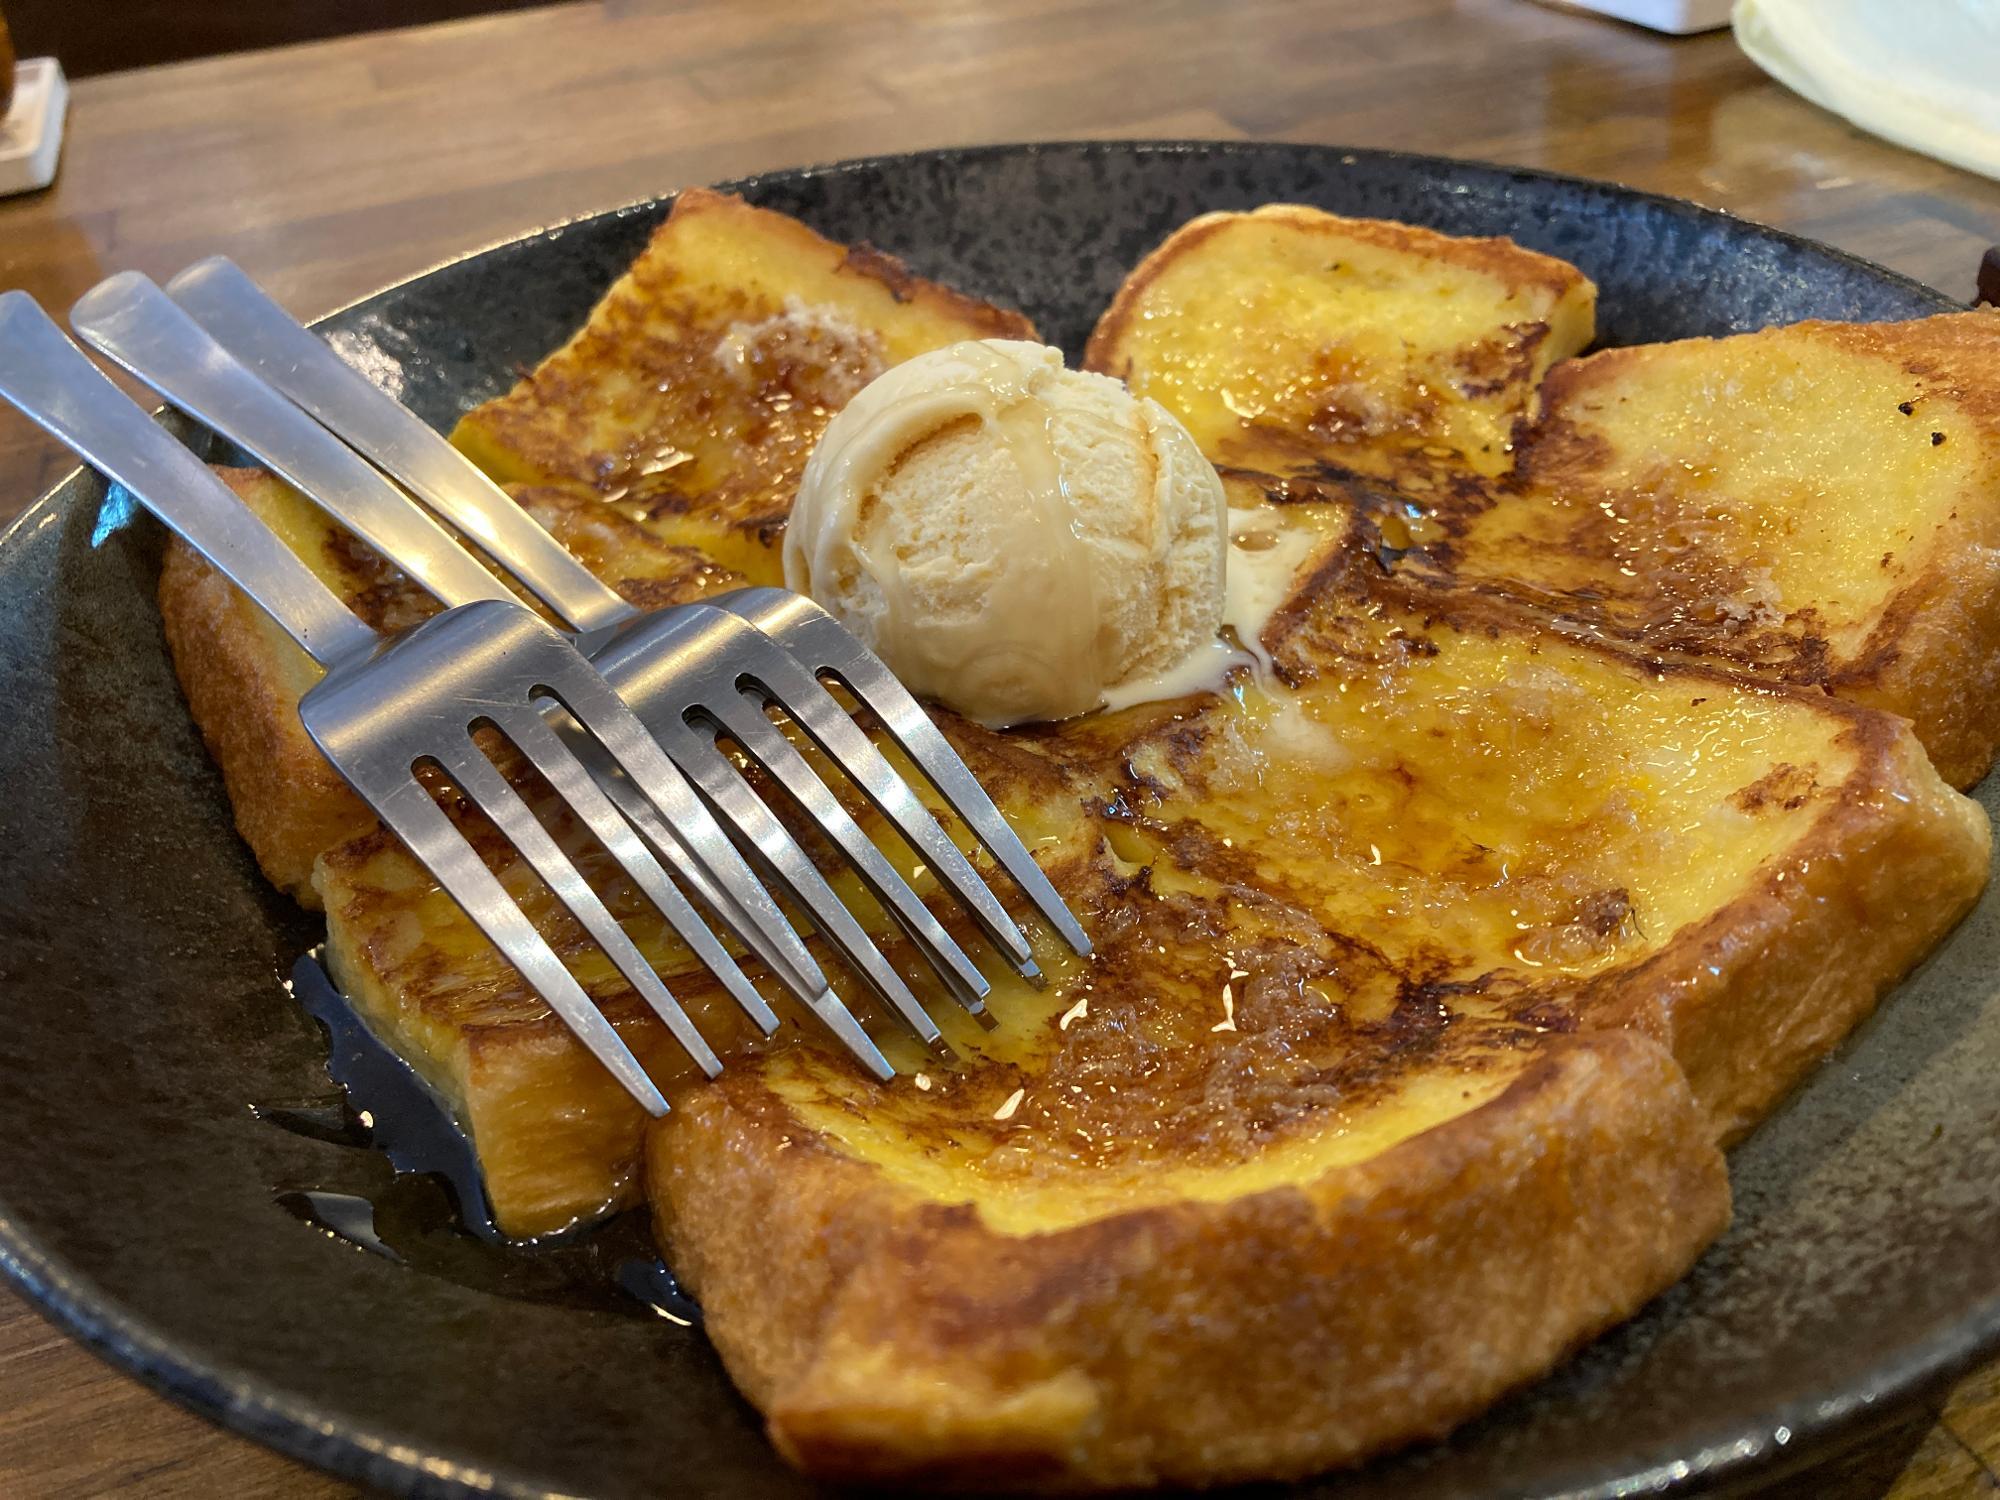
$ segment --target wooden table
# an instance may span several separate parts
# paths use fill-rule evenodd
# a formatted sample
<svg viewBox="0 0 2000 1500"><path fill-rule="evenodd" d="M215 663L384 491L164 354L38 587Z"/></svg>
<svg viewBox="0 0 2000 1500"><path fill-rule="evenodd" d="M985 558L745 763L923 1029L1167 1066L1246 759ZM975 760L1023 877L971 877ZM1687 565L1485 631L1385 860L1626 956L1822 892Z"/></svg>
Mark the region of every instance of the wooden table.
<svg viewBox="0 0 2000 1500"><path fill-rule="evenodd" d="M613 204L765 168L912 147L999 140L1096 136L1260 137L1407 148L1561 169L1676 194L1825 240L1968 298L1982 248L2000 240L2000 186L1869 139L1769 82L1720 34L1679 41L1517 0L1120 0L906 0L869 4L689 0L651 5L610 0L94 78L76 86L63 177L47 194L0 203L0 286L23 286L57 309L115 268L167 274L202 254L226 250L301 313L315 314L469 249ZM332 1496L354 1491L206 1426L101 1365L0 1292L0 1493L23 1500L129 1491L154 1496ZM1955 1497L2000 1489L2000 1365L1970 1377L1949 1402L1798 1493ZM0 521L70 468L70 462L11 414L0 415Z"/></svg>

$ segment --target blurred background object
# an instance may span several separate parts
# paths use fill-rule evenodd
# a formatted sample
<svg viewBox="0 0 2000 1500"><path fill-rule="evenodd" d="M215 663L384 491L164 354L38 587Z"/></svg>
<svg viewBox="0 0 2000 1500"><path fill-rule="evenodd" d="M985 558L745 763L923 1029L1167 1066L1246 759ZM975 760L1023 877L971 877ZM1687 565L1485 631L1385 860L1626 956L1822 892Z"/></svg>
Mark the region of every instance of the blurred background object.
<svg viewBox="0 0 2000 1500"><path fill-rule="evenodd" d="M1772 77L1814 103L1887 140L1989 177L2000 178L2000 5L1985 0L1738 0L1733 17L1736 38L1745 53Z"/></svg>
<svg viewBox="0 0 2000 1500"><path fill-rule="evenodd" d="M1575 11L1601 15L1671 35L1686 35L1721 29L1729 24L1733 0L1542 0L1548 4Z"/></svg>
<svg viewBox="0 0 2000 1500"><path fill-rule="evenodd" d="M44 188L55 178L67 109L67 86L61 69L51 57L17 59L4 14L0 16L0 197Z"/></svg>
<svg viewBox="0 0 2000 1500"><path fill-rule="evenodd" d="M53 55L72 78L204 56L533 7L549 0L170 0L8 0L18 49L22 56Z"/></svg>

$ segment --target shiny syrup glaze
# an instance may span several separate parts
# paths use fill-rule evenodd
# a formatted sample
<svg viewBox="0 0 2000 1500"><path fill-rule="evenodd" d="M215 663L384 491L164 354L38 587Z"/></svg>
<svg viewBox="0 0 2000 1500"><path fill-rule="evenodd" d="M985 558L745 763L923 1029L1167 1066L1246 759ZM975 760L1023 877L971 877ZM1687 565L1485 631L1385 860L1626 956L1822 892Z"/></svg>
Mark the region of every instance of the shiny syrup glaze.
<svg viewBox="0 0 2000 1500"><path fill-rule="evenodd" d="M471 1142L456 1125L446 1104L388 1047L369 1032L328 979L315 953L300 958L287 985L296 1001L324 1027L329 1041L327 1070L340 1095L329 1099L252 1105L252 1112L262 1121L314 1141L369 1154L369 1160L342 1162L342 1183L365 1177L364 1189L287 1185L273 1187L274 1203L303 1223L361 1251L477 1291L520 1300L698 1325L702 1315L658 1256L643 1212L630 1212L570 1231L531 1240L509 1240L494 1225Z"/></svg>

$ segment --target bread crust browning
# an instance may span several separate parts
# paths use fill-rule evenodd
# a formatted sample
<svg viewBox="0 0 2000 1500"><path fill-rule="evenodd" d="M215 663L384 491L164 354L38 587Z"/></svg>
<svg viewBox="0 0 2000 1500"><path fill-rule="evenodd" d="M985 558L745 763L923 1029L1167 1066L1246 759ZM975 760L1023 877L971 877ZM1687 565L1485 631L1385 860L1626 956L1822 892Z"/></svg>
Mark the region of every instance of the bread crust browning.
<svg viewBox="0 0 2000 1500"><path fill-rule="evenodd" d="M1861 746L1860 768L1840 790L1837 805L1800 844L1763 870L1758 887L1710 916L1634 970L1593 981L1578 1002L1587 1023L1658 1027L1687 1076L1718 1144L1731 1146L1768 1114L1972 908L1987 882L1992 830L1983 808L1942 783L1906 725L1891 716L1848 705L1828 704L1850 717L1849 736ZM1780 775L1771 794L1786 795Z"/></svg>
<svg viewBox="0 0 2000 1500"><path fill-rule="evenodd" d="M1827 675L1826 689L1843 698L1875 707L1909 720L1941 776L1954 787L1969 789L1985 777L2000 749L2000 537L1968 535L1962 547L1939 561L1900 595L1878 625L1859 661L1835 666Z"/></svg>
<svg viewBox="0 0 2000 1500"><path fill-rule="evenodd" d="M1595 287L1573 266L1502 237L1464 238L1392 221L1344 218L1310 206L1281 203L1200 216L1165 238L1126 278L1087 341L1083 367L1126 380L1137 393L1157 397L1189 428L1213 461L1267 468L1332 459L1375 473L1415 472L1422 484L1444 455L1486 474L1503 466L1510 426L1531 409L1540 377L1553 361L1585 348L1594 331ZM1203 301L1211 281L1244 301L1240 307ZM1243 319L1265 321L1244 338ZM1209 398L1219 384L1221 411Z"/></svg>
<svg viewBox="0 0 2000 1500"><path fill-rule="evenodd" d="M871 247L837 245L796 220L705 188L684 189L638 259L602 297L578 332L507 393L466 413L451 439L501 481L574 484L626 504L654 505L712 526L711 549L731 530L752 551L785 516L804 461L830 414L885 366L959 338L1034 338L1033 325L1023 316L913 275L898 259ZM744 569L748 553L719 558Z"/></svg>
<svg viewBox="0 0 2000 1500"><path fill-rule="evenodd" d="M1681 1273L1726 1218L1717 1150L1770 1108L1968 909L1985 880L1989 833L1982 811L1939 781L1905 724L1868 709L1685 665L1650 666L1617 646L1586 640L1575 648L1699 698L1746 691L1830 720L1843 780L1827 789L1782 760L1732 798L1743 819L1811 804L1822 809L1805 833L1759 869L1749 888L1639 962L1546 994L1535 1059L1499 1098L1300 1188L1213 1203L1187 1198L1044 1233L999 1232L974 1205L921 1197L815 1130L752 1063L692 1096L649 1136L649 1187L662 1243L708 1310L711 1335L783 1451L815 1475L865 1482L1078 1489L1300 1475L1441 1432L1627 1314ZM1457 628L1483 637L1522 629L1503 601L1435 598L1418 588L1401 607L1451 614ZM1235 1286L1285 1287L1281 1297L1235 1296Z"/></svg>
<svg viewBox="0 0 2000 1500"><path fill-rule="evenodd" d="M1132 324L1146 295L1174 263L1199 251L1205 242L1243 221L1279 225L1307 233L1334 234L1400 254L1440 261L1492 276L1512 290L1542 289L1557 299L1575 293L1584 278L1566 263L1528 252L1509 237L1459 237L1396 221L1344 218L1306 205L1273 203L1248 212L1217 211L1195 217L1148 253L1124 280L1085 345L1084 368L1125 377L1131 364L1125 352Z"/></svg>
<svg viewBox="0 0 2000 1500"><path fill-rule="evenodd" d="M1765 686L1703 662L1648 660L1611 641L1583 636L1567 644L1685 688L1693 700L1742 691L1798 702L1842 722L1839 740L1856 764L1804 838L1762 869L1755 885L1633 967L1622 966L1586 981L1574 1004L1585 1024L1637 1028L1670 1045L1721 1145L1738 1141L1823 1059L1969 912L1985 888L1991 863L1992 825L1983 808L1947 783L1907 719L1789 684ZM1535 640L1533 620L1506 599L1402 580L1371 584L1367 594L1462 631ZM1825 791L1781 759L1760 783L1740 790L1732 801L1748 817ZM1308 615L1293 609L1266 636L1283 666ZM1321 566L1313 591L1321 600L1339 594L1351 559L1335 557Z"/></svg>
<svg viewBox="0 0 2000 1500"><path fill-rule="evenodd" d="M658 1232L679 1272L704 1303L708 1329L736 1381L767 1415L774 1442L809 1471L837 1480L1070 1489L1304 1475L1450 1428L1636 1309L1684 1272L1728 1218L1727 1175L1680 1073L1662 1048L1635 1033L1558 1038L1497 1099L1363 1162L1301 1185L1218 1202L1178 1201L1039 1235L999 1235L970 1207L923 1200L800 1130L752 1072L731 1072L655 1127L648 1158Z"/></svg>
<svg viewBox="0 0 2000 1500"><path fill-rule="evenodd" d="M232 583L176 537L166 548L159 585L159 605L170 654L191 714L221 772L238 829L267 878L306 908L319 909L322 903L311 879L317 855L375 825L375 816L327 762L305 732L296 710L299 697L318 679L319 671ZM224 471L222 476L241 492L251 486L250 471Z"/></svg>
<svg viewBox="0 0 2000 1500"><path fill-rule="evenodd" d="M1542 611L1651 650L1688 654L1760 676L1817 688L1909 718L1944 779L1963 789L1983 778L2000 746L2000 380L2000 311L1974 311L1888 324L1801 323L1734 337L1610 349L1554 366L1542 385L1542 417L1519 437L1518 486L1487 503L1500 507L1545 506L1551 496L1582 502L1582 518L1633 558L1629 584L1604 562L1588 575L1578 571L1555 532L1516 556L1482 558L1478 526L1439 553L1411 561L1476 587L1505 590ZM1645 391L1661 359L1698 362L1713 383L1729 382L1762 358L1794 360L1807 380L1821 354L1864 363L1869 373L1865 415L1888 415L1921 453L1956 461L1969 447L1971 471L1960 490L1890 495L1874 546L1802 536L1786 543L1799 548L1861 546L1861 562L1895 581L1883 605L1864 614L1866 635L1856 641L1813 597L1785 600L1782 614L1711 619L1656 586L1659 576L1714 574L1719 603L1737 558L1707 555L1699 529L1687 540L1670 510L1651 526L1643 514L1621 534L1598 520L1590 504L1602 492L1622 511L1630 479L1606 477L1631 457L1608 451L1591 413ZM1659 492L1673 499L1675 459L1699 470L1704 455L1681 447L1675 423L1660 422L1655 450L1672 481ZM1896 535L1914 504L1933 504L1949 514L1920 520L1912 537ZM1744 400L1745 444L1755 444L1759 405ZM1794 519L1809 528L1826 524L1808 501Z"/></svg>

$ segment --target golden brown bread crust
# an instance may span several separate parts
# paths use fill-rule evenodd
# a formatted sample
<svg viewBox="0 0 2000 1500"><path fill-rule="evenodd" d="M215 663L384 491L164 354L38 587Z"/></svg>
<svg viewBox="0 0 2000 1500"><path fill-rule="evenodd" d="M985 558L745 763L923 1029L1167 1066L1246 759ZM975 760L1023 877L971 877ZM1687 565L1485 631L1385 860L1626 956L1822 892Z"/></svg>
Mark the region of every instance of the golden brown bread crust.
<svg viewBox="0 0 2000 1500"><path fill-rule="evenodd" d="M1149 289L1180 259L1199 253L1204 243L1244 219L1279 224L1309 233L1333 232L1397 254L1448 263L1494 277L1499 282L1525 290L1536 286L1558 298L1573 291L1581 278L1575 268L1552 258L1527 253L1509 237L1461 237L1395 221L1343 218L1305 205L1269 204L1247 213L1220 210L1191 219L1145 256L1125 278L1085 344L1084 368L1123 377L1132 322Z"/></svg>
<svg viewBox="0 0 2000 1500"><path fill-rule="evenodd" d="M159 603L167 642L190 712L223 776L238 828L269 880L308 908L321 905L311 879L318 853L374 825L373 814L333 770L306 733L295 709L300 695L320 676L317 667L232 584L176 537L166 549L159 586ZM256 482L251 471L223 471L223 476L242 494Z"/></svg>
<svg viewBox="0 0 2000 1500"><path fill-rule="evenodd" d="M1282 471L1326 459L1424 484L1437 472L1497 473L1505 467L1512 422L1532 406L1539 378L1552 362L1587 347L1594 333L1595 288L1575 267L1502 238L1463 239L1395 222L1345 218L1299 204L1271 204L1251 212L1204 214L1170 235L1128 276L1087 342L1084 367L1126 380L1135 392L1161 400L1216 462Z"/></svg>
<svg viewBox="0 0 2000 1500"><path fill-rule="evenodd" d="M891 255L829 241L795 219L750 205L734 196L696 187L682 192L638 259L599 301L582 329L506 394L466 413L452 440L502 481L569 484L664 521L678 520L713 556L765 583L778 579L758 564L769 562L806 459L831 414L881 370L925 350L968 337L1034 338L1034 328L1024 316L914 276Z"/></svg>
<svg viewBox="0 0 2000 1500"><path fill-rule="evenodd" d="M708 1331L783 1452L815 1473L842 1480L1078 1489L1303 1475L1453 1426L1674 1282L1727 1220L1727 1176L1679 1072L1656 1044L1634 1034L1558 1038L1497 1100L1372 1158L1307 1184L1219 1202L1178 1201L1044 1234L998 1235L971 1208L921 1200L799 1131L754 1073L733 1071L656 1125L648 1160L659 1235L679 1273L704 1304Z"/></svg>
<svg viewBox="0 0 2000 1500"><path fill-rule="evenodd" d="M1301 1187L1209 1202L1192 1195L1043 1232L996 1226L981 1207L997 1189L958 1178L969 1201L927 1196L828 1134L792 1102L798 1092L754 1060L685 1099L649 1139L648 1170L661 1241L708 1311L711 1336L785 1452L817 1474L866 1481L1090 1488L1302 1474L1446 1428L1634 1307L1680 1273L1725 1216L1713 1149L1772 1105L1965 912L1986 877L1987 827L1982 811L1940 783L1908 729L1887 716L1790 689L1747 692L1819 724L1850 769L1831 787L1781 759L1731 795L1744 820L1820 807L1805 836L1759 868L1749 888L1645 957L1571 984L1493 971L1428 989L1409 973L1395 1015L1450 1006L1474 1049L1493 1045L1481 1027L1531 1019L1542 1036L1501 1041L1535 1059L1499 1098ZM1334 565L1277 645L1281 664L1334 667L1333 633L1383 612L1417 664L1523 627L1503 600L1437 594ZM1200 845L1184 819L1222 794L1187 767L1203 755L1199 727L1173 721L1157 730L1189 779L1171 788L1128 783L1126 818L1160 844L1159 868L1216 874L1233 913L1255 888L1266 902L1310 899L1260 851ZM1132 947L1106 929L1108 909L1087 901L1101 945L1089 1015L1162 1049L1146 1072L1169 1080L1190 1043L1164 1018L1128 1020L1113 999L1165 979L1121 968ZM1414 1029L1362 1042L1390 1078L1473 1061ZM1066 1095L1069 1080L1130 1082L1088 1054L1017 1075L1036 1097ZM1747 688L1703 668L1673 665L1656 673L1661 692L1700 704ZM1320 1062L1310 1075L1350 1109L1365 1105L1376 1080ZM1388 925L1340 938L1347 984L1368 966L1361 942L1394 943ZM1188 1090L1141 1098L1170 1142ZM1650 676L1620 650L1588 641L1566 649ZM1266 968L1250 931L1228 938L1242 972ZM1206 930L1195 902L1163 913L1160 929ZM931 1151L977 1136L979 1122L947 1119ZM1202 938L1190 936L1165 964L1199 971ZM1233 1099L1210 1075L1217 1116L1265 1103ZM1086 1109L1080 1123L1100 1133L1113 1115ZM1244 1295L1244 1287L1285 1286L1282 1299ZM1247 986L1232 1016L1251 1027ZM1329 976L1345 1008L1363 1003ZM1287 1044L1311 1065L1311 1043Z"/></svg>
<svg viewBox="0 0 2000 1500"><path fill-rule="evenodd" d="M1802 323L1735 337L1613 349L1558 364L1542 384L1542 414L1518 436L1518 467L1509 482L1447 503L1436 518L1451 539L1413 553L1406 563L1467 586L1504 592L1542 614L1659 652L1689 655L1765 677L1814 687L1909 718L1944 778L1962 788L1984 776L2000 743L2000 380L2000 313L1984 310L1885 324ZM1887 598L1860 613L1858 634L1837 599L1807 596L1769 606L1743 556L1705 530L1699 507L1727 512L1764 495L1707 495L1699 487L1717 422L1724 442L1798 451L1794 466L1775 454L1768 490L1789 482L1806 489L1795 506L1775 516L1794 525L1779 545L1803 554L1846 548L1883 575ZM1712 394L1779 362L1796 367L1802 384L1842 377L1855 382L1853 422L1878 416L1939 473L1902 480L1880 478L1877 454L1855 431L1848 451L1810 454L1754 393L1731 406ZM1635 455L1606 445L1603 413L1662 390L1679 392L1671 366L1701 371L1708 382L1646 411L1648 476ZM1527 544L1494 550L1492 521L1535 510L1548 514L1525 522ZM1881 512L1860 534L1832 539L1860 511L1848 494L1873 500ZM1820 483L1857 482L1859 489L1836 492L1836 516L1814 492ZM1871 495L1867 483L1914 486ZM1575 520L1554 522L1555 505ZM1620 513L1615 527L1599 511Z"/></svg>
<svg viewBox="0 0 2000 1500"><path fill-rule="evenodd" d="M1332 484L1378 515L1400 565L1470 589L1498 591L1566 626L1831 692L1909 717L1943 775L1959 787L1981 778L2000 744L2000 340L2000 313L1987 309L1882 325L1808 322L1733 337L1614 349L1553 365L1534 399L1534 347L1495 314L1485 340L1519 422L1512 467L1409 442L1404 426L1421 412L1405 392L1382 424L1315 410L1347 377L1340 357L1300 378L1305 392L1220 415L1200 382L1153 391L1187 419L1213 461L1267 470L1269 486ZM1421 324L1433 266L1452 264L1552 297L1562 280L1519 248L1275 205L1250 215L1204 215L1168 238L1129 277L1089 342L1089 365L1145 383L1169 365L1242 379L1255 365L1237 328L1206 320L1188 276L1241 277L1246 266L1304 274L1247 231L1261 223L1390 251L1378 295L1341 302L1339 319L1316 314L1335 353L1409 319ZM1368 380L1395 380L1394 358L1362 356ZM1476 403L1483 387L1459 381L1457 395Z"/></svg>
<svg viewBox="0 0 2000 1500"><path fill-rule="evenodd" d="M1586 1027L1635 1027L1669 1044L1719 1142L1730 1145L1763 1118L1972 909L1988 879L1993 831L1985 810L1943 781L1908 724L1895 716L1803 689L1759 686L1735 674L1690 661L1647 662L1598 639L1571 640L1583 652L1626 661L1685 691L1691 708L1725 694L1749 691L1774 702L1793 700L1841 723L1838 742L1854 756L1855 768L1836 788L1822 785L1800 767L1779 760L1765 777L1733 794L1732 805L1747 815L1822 800L1826 809L1801 841L1767 863L1755 884L1632 968L1622 966L1585 980L1568 1000ZM1315 628L1328 618L1372 613L1386 604L1453 634L1534 636L1534 618L1505 599L1408 578L1371 579L1365 520L1339 555L1328 558L1264 637L1280 671L1299 681L1322 669L1333 648Z"/></svg>
<svg viewBox="0 0 2000 1500"><path fill-rule="evenodd" d="M1953 786L1969 789L1986 776L2000 747L2000 536L1990 535L1990 528L1968 526L1962 546L1902 592L1883 616L1859 660L1830 665L1824 685L1830 693L1909 719L1941 776Z"/></svg>
<svg viewBox="0 0 2000 1500"><path fill-rule="evenodd" d="M1982 807L1948 788L1934 773L1920 744L1892 717L1840 704L1850 719L1849 735L1865 746L1859 770L1839 792L1837 805L1802 845L1764 869L1757 888L1687 932L1636 970L1587 984L1577 1006L1589 1025L1658 1026L1686 1075L1717 1142L1730 1146L1769 1113L1971 909L1985 885L1990 861L1991 825ZM1745 791L1784 799L1804 791L1781 763L1766 784ZM1707 674L1687 673L1696 688Z"/></svg>

